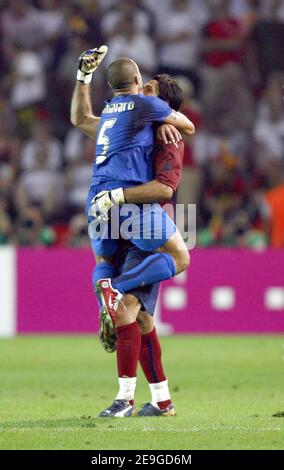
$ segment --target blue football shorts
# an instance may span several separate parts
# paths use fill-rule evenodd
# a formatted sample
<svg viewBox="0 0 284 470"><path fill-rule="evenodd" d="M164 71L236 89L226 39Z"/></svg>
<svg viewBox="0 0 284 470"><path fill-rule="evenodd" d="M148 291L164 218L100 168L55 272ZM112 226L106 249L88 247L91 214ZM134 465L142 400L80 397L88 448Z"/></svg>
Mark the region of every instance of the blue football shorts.
<svg viewBox="0 0 284 470"><path fill-rule="evenodd" d="M86 203L86 212L88 216L88 222L89 226L88 230L92 248L94 253L99 256L112 256L116 254L119 248L119 242L121 239L129 241L139 249L149 253L153 253L168 240L172 237L176 230L176 226L172 220L158 203L145 204L141 205L127 204L112 208L108 222L99 222L93 217L88 214L92 199L99 191L111 189L106 184L103 186L91 186Z"/></svg>

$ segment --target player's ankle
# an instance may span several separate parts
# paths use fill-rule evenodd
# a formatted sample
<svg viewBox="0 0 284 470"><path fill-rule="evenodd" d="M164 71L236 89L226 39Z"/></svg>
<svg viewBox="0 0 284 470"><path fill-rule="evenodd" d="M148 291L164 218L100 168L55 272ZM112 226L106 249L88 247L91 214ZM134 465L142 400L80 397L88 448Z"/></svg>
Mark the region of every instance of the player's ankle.
<svg viewBox="0 0 284 470"><path fill-rule="evenodd" d="M171 402L171 398L169 390L168 383L167 379L157 383L149 384L149 386L151 391L152 401L151 400L152 405L158 407L156 408L164 409L168 407Z"/></svg>
<svg viewBox="0 0 284 470"><path fill-rule="evenodd" d="M169 407L172 403L172 400L170 399L168 400L161 401L156 403L156 405L160 410L164 410Z"/></svg>
<svg viewBox="0 0 284 470"><path fill-rule="evenodd" d="M119 377L119 391L116 397L116 399L120 399L129 401L130 404L134 403L134 397L136 385L137 378L135 377Z"/></svg>

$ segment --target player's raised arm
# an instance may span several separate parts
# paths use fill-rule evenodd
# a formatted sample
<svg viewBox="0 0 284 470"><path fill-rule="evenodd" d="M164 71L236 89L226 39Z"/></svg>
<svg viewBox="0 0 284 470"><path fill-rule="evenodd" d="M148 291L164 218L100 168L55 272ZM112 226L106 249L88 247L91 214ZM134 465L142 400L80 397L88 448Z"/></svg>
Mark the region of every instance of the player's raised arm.
<svg viewBox="0 0 284 470"><path fill-rule="evenodd" d="M71 121L74 126L80 129L90 137L94 139L96 138L97 131L100 118L94 115L92 111L91 99L90 94L90 85L85 84L77 81L73 94L71 104Z"/></svg>
<svg viewBox="0 0 284 470"><path fill-rule="evenodd" d="M175 111L173 109L173 111L169 116L165 118L164 123L166 124L170 124L176 127L182 134L187 135L193 135L195 132L195 127L193 123L183 114L181 112Z"/></svg>
<svg viewBox="0 0 284 470"><path fill-rule="evenodd" d="M74 126L80 129L89 136L94 139L96 138L97 131L100 118L94 115L93 113L91 100L90 85L94 71L98 68L105 56L108 50L107 46L102 46L99 48L91 49L86 51L80 56L77 74L77 80L71 102L71 121Z"/></svg>

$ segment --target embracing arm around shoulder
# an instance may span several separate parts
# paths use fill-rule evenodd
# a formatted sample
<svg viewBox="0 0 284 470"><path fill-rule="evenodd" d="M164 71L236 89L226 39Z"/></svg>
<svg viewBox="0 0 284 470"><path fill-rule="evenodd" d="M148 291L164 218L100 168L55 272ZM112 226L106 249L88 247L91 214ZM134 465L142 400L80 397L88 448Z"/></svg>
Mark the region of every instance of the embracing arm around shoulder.
<svg viewBox="0 0 284 470"><path fill-rule="evenodd" d="M183 114L180 112L173 111L164 121L165 124L170 124L176 127L182 134L187 135L193 135L195 132L195 127L193 123Z"/></svg>

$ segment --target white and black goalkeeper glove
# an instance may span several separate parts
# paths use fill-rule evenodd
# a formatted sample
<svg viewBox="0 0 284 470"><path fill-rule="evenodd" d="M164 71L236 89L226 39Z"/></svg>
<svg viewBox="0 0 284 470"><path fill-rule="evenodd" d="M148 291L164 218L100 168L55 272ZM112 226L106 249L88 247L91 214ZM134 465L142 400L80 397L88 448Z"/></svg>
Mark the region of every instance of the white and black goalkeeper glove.
<svg viewBox="0 0 284 470"><path fill-rule="evenodd" d="M93 217L102 222L107 222L109 218L108 213L112 206L116 205L125 204L125 199L124 194L122 188L118 188L110 191L102 191L99 193L92 199L91 204L90 212Z"/></svg>
<svg viewBox="0 0 284 470"><path fill-rule="evenodd" d="M103 45L98 48L90 49L83 52L79 58L79 62L77 74L77 80L83 83L88 84L91 82L93 73L99 66L102 62L108 51L108 47L105 45Z"/></svg>

